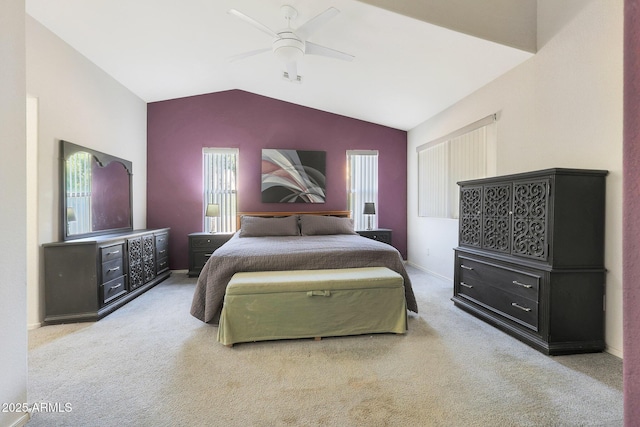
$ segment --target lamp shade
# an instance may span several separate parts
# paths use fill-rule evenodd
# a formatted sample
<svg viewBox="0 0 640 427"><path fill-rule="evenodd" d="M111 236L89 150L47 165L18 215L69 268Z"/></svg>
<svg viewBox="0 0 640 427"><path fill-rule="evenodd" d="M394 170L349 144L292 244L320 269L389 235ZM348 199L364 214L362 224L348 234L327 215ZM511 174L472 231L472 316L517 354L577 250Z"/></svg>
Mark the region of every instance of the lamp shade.
<svg viewBox="0 0 640 427"><path fill-rule="evenodd" d="M364 205L364 209L363 213L366 215L376 214L375 213L375 203L371 202L366 202Z"/></svg>
<svg viewBox="0 0 640 427"><path fill-rule="evenodd" d="M207 207L206 211L205 216L210 217L216 217L220 216L220 212L219 205L217 204L208 204Z"/></svg>
<svg viewBox="0 0 640 427"><path fill-rule="evenodd" d="M72 207L67 207L67 222L71 222L76 221L75 209Z"/></svg>

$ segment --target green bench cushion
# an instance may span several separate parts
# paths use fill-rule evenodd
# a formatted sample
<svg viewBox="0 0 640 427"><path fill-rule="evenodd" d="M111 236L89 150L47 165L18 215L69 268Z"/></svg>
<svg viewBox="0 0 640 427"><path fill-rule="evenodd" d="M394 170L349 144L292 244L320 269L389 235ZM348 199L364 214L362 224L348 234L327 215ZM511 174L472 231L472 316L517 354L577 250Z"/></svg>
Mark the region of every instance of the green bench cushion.
<svg viewBox="0 0 640 427"><path fill-rule="evenodd" d="M403 287L403 279L401 275L385 267L365 267L363 268L354 268L336 269L250 272L235 273L227 287L226 294L230 295L294 292L295 291L353 289L392 287Z"/></svg>

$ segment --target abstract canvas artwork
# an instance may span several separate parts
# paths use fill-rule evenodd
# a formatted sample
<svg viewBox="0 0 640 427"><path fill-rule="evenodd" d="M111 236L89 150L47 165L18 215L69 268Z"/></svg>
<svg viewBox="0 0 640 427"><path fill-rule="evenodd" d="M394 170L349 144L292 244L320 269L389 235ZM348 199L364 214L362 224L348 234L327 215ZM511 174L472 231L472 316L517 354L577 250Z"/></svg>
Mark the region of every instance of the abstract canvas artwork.
<svg viewBox="0 0 640 427"><path fill-rule="evenodd" d="M324 203L326 187L325 171L326 161L326 151L312 151L277 149L262 149L262 165L261 186L262 202L269 203Z"/></svg>

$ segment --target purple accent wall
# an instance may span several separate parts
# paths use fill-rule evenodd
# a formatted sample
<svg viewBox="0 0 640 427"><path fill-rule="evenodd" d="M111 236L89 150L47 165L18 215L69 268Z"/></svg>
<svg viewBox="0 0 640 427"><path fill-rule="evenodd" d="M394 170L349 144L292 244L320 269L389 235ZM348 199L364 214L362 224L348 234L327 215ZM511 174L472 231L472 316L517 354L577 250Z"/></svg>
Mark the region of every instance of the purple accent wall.
<svg viewBox="0 0 640 427"><path fill-rule="evenodd" d="M637 215L640 210L640 119L640 47L640 0L625 0L624 49L624 128L623 163L623 281L623 351L624 355L623 370L625 427L640 426L640 352L640 263L637 258L640 253L640 222Z"/></svg>
<svg viewBox="0 0 640 427"><path fill-rule="evenodd" d="M204 208L202 198L202 147L239 148L238 211L286 211L343 210L347 209L346 176L346 149L375 149L379 151L379 201L377 208L379 227L393 229L393 244L406 260L407 241L407 132L305 107L238 90L221 92L158 102L148 104L147 224L149 228L171 227L170 269L186 269L188 265L188 233L202 231ZM262 148L270 148L326 151L327 198L325 204L296 204L262 203L260 190L261 152Z"/></svg>

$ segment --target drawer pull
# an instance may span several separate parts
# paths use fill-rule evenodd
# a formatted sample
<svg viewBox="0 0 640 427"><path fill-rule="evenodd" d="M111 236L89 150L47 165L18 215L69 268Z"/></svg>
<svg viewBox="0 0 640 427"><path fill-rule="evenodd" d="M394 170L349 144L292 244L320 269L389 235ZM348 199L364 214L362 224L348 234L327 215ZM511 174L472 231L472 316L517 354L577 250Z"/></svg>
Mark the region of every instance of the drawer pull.
<svg viewBox="0 0 640 427"><path fill-rule="evenodd" d="M526 312L530 312L531 310L531 308L524 307L514 302L510 304L512 305L512 306L517 308Z"/></svg>
<svg viewBox="0 0 640 427"><path fill-rule="evenodd" d="M475 270L471 267L469 267L465 265L461 265L462 270L463 269L470 270Z"/></svg>
<svg viewBox="0 0 640 427"><path fill-rule="evenodd" d="M122 283L120 283L116 285L110 287L108 292L110 293L111 292L121 287L122 287Z"/></svg>
<svg viewBox="0 0 640 427"><path fill-rule="evenodd" d="M163 254L167 251L166 250L163 250L159 251L159 254Z"/></svg>
<svg viewBox="0 0 640 427"><path fill-rule="evenodd" d="M114 272L120 270L120 267L113 267L115 268L111 268L107 270L107 274L108 273Z"/></svg>
<svg viewBox="0 0 640 427"><path fill-rule="evenodd" d="M119 254L120 252L119 250L116 250L114 251L107 252L106 256L107 254L107 256Z"/></svg>
<svg viewBox="0 0 640 427"><path fill-rule="evenodd" d="M466 282L460 282L460 285L465 287L468 288L473 288L473 286L465 283Z"/></svg>
<svg viewBox="0 0 640 427"><path fill-rule="evenodd" d="M517 281L518 280L514 280L512 283L519 286L526 288L532 288L532 285L525 284Z"/></svg>

